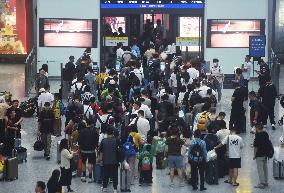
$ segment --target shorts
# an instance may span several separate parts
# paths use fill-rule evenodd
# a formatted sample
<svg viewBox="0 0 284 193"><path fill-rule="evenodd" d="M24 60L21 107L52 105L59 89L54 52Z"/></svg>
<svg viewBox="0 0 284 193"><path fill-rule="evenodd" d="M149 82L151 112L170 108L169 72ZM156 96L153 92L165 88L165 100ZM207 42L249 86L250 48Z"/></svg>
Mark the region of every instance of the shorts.
<svg viewBox="0 0 284 193"><path fill-rule="evenodd" d="M241 158L229 158L229 168L232 169L237 168L241 168Z"/></svg>
<svg viewBox="0 0 284 193"><path fill-rule="evenodd" d="M81 158L83 163L85 164L88 159L88 163L90 164L93 164L93 166L96 162L96 154L94 153L81 153Z"/></svg>
<svg viewBox="0 0 284 193"><path fill-rule="evenodd" d="M174 169L180 169L184 168L183 156L168 156L168 164L169 168Z"/></svg>

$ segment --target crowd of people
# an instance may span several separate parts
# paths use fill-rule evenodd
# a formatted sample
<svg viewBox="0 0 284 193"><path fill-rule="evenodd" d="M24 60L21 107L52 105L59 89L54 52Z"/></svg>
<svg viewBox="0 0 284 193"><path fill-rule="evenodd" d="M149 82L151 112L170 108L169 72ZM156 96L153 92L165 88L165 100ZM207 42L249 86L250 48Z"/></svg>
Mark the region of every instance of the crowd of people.
<svg viewBox="0 0 284 193"><path fill-rule="evenodd" d="M276 129L274 117L274 109L277 92L270 78L268 66L260 60L259 80L260 88L258 92L249 91L248 85L252 68L251 58L246 56L244 64L236 70L236 77L233 83L235 89L231 99L232 105L229 124L225 122L226 113L216 110L222 98L222 86L224 79L223 71L218 59L214 59L209 73L205 74L202 69L202 61L198 59L184 61L180 52L175 53L159 52L154 44L149 44L145 51L141 51L136 39L130 52L124 51L122 43L117 45L117 62L120 66L118 70L109 65L100 68L97 74L93 72L92 60L89 49L75 62L75 58L71 55L63 71L62 77L65 84L59 93L51 94L48 78L48 68L44 65L36 82L37 110L39 135L44 147L44 157L50 161L51 135L62 138L58 146L60 165L60 170L54 170L47 184L48 192L62 192L62 187L67 187L67 192L74 192L71 188L72 176L76 175L80 177L83 184L95 182L103 185L101 190L105 193L111 180L114 192L118 192L118 174L120 165L120 172L127 177L120 180L120 191L129 191L137 178L141 186L152 184L152 173L154 168L161 169L169 168L170 186L175 187L174 180L176 174L179 178L179 186L183 187L186 181L190 183L194 189L206 190L205 184L219 184L220 178L228 176L225 182L238 187L238 170L241 166L241 151L244 146L243 140L238 134L246 132L246 120L244 102L249 99L251 132L256 134L253 146L260 182L255 188L264 188L268 187L267 174L267 158L271 156L271 143L269 137L264 128L267 128L267 119L270 118L272 129ZM7 143L8 155L12 156L15 132L17 138L21 138L20 133L22 118L18 100L10 100L6 98L0 105L0 143ZM38 181L35 192L44 192L46 188L44 182ZM66 89L68 93L67 103L62 103L62 95ZM62 116L65 116L65 123L62 124Z"/></svg>

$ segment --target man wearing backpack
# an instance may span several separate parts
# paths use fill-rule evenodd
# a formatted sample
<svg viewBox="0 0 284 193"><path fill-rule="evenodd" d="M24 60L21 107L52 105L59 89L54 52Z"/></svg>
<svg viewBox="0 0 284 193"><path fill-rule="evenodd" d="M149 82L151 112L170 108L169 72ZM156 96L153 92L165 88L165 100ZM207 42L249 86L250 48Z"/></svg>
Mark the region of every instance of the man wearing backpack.
<svg viewBox="0 0 284 193"><path fill-rule="evenodd" d="M81 96L84 92L85 87L83 83L83 77L78 77L77 82L74 83L71 87L71 92L75 95L79 95L81 98Z"/></svg>
<svg viewBox="0 0 284 193"><path fill-rule="evenodd" d="M267 163L268 155L268 151L270 147L270 143L269 136L267 132L263 130L263 126L259 124L257 125L256 126L256 132L254 142L254 153L253 160L256 160L257 169L259 178L259 183L255 188L263 189L267 187L268 185L268 170Z"/></svg>
<svg viewBox="0 0 284 193"><path fill-rule="evenodd" d="M201 138L201 134L200 130L196 130L194 133L194 139L190 142L189 149L188 159L191 166L192 174L192 184L193 190L197 190L198 189L197 184L198 186L198 174L199 172L200 182L200 191L206 190L206 188L204 186L205 165L206 163L207 158L207 154L206 145L204 141L199 138Z"/></svg>
<svg viewBox="0 0 284 193"><path fill-rule="evenodd" d="M53 132L53 128L55 120L54 114L50 104L49 102L45 102L43 110L39 113L38 123L39 121L39 130L41 134L41 139L44 145L44 156L46 160L50 160L50 155L51 139L51 135Z"/></svg>
<svg viewBox="0 0 284 193"><path fill-rule="evenodd" d="M84 107L82 103L80 101L80 97L79 95L75 95L74 98L74 100L70 102L67 106L66 111L66 120L65 125L67 125L71 119L78 117L76 118L78 118L84 114Z"/></svg>

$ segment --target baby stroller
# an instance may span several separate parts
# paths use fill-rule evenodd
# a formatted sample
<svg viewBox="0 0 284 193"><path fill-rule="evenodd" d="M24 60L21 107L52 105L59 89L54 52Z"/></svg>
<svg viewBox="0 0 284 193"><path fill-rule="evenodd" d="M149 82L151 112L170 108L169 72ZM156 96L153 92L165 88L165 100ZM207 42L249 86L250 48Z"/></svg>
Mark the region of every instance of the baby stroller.
<svg viewBox="0 0 284 193"><path fill-rule="evenodd" d="M26 101L22 102L21 103L19 107L23 112L23 116L26 117L32 117L33 115L36 111L36 109L37 97L33 97L35 98L31 98Z"/></svg>
<svg viewBox="0 0 284 193"><path fill-rule="evenodd" d="M284 94L280 94L282 95L279 95L278 99L280 100L280 104L282 107L283 109L284 107ZM284 121L284 114L278 122L279 125L282 126Z"/></svg>

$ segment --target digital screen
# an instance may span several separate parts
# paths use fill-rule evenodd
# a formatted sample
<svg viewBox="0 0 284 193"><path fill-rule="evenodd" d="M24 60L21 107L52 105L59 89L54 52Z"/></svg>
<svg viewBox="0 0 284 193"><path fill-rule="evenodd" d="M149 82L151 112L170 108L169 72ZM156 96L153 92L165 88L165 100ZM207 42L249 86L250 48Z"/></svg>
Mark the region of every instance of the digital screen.
<svg viewBox="0 0 284 193"><path fill-rule="evenodd" d="M200 9L204 8L204 0L101 0L101 8L104 9L123 9L132 8L137 9L141 8L160 9Z"/></svg>
<svg viewBox="0 0 284 193"><path fill-rule="evenodd" d="M40 38L41 38L40 42L40 46L45 47L85 47L83 48L90 47L94 47L94 41L95 41L93 28L98 28L94 26L94 20L69 19L61 19L40 19Z"/></svg>
<svg viewBox="0 0 284 193"><path fill-rule="evenodd" d="M207 47L216 48L224 48L229 47L234 48L248 48L249 46L249 37L252 36L257 36L265 34L263 25L264 27L265 19L264 21L260 20L208 20L208 30L207 43Z"/></svg>
<svg viewBox="0 0 284 193"><path fill-rule="evenodd" d="M120 35L119 32L120 33L118 29L121 28L122 28L122 31L125 35L126 27L126 18L124 17L104 17L105 24L108 26L109 30L109 32L111 27L111 32L114 33L118 33L118 35Z"/></svg>

